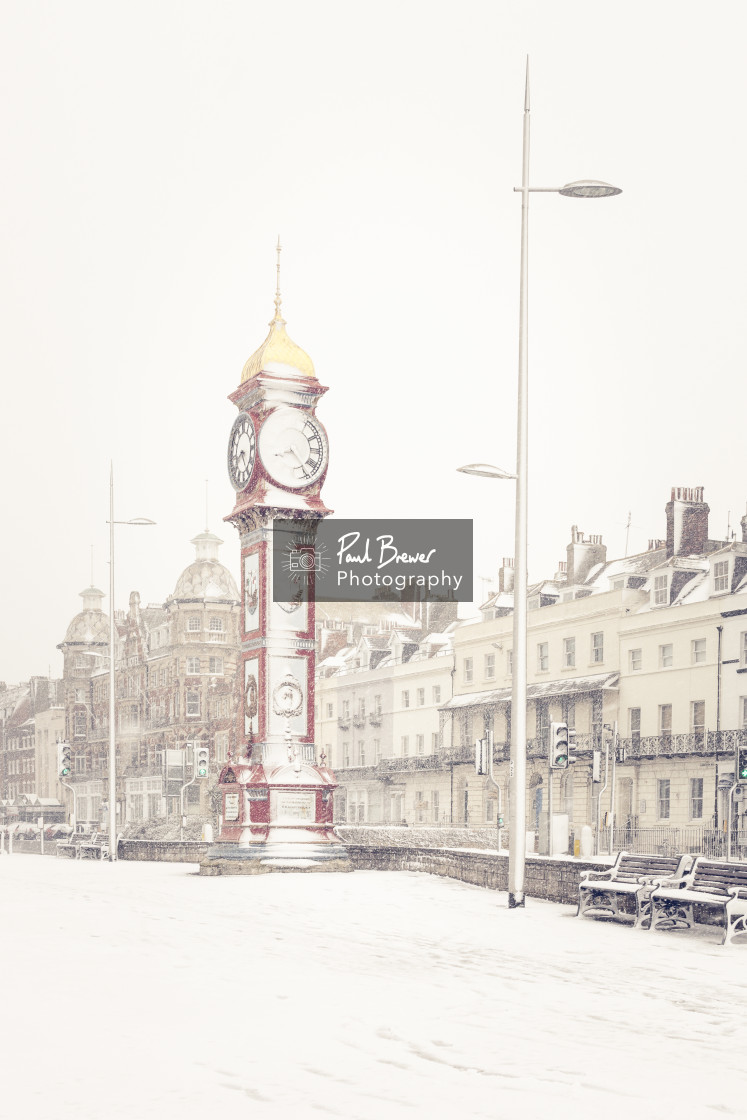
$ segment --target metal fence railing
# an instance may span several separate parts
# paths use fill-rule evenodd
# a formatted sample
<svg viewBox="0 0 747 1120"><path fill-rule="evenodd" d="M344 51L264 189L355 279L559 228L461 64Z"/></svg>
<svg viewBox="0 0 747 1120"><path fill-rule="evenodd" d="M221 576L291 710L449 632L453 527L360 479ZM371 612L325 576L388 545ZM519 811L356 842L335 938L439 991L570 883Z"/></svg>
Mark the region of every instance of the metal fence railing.
<svg viewBox="0 0 747 1120"><path fill-rule="evenodd" d="M624 850L631 853L676 855L685 853L696 854L715 859L726 859L730 852L731 858L747 860L747 830L732 831L730 847L727 832L701 826L687 826L615 827L612 842L612 851ZM599 837L599 851L604 852L610 851L610 828L602 828Z"/></svg>

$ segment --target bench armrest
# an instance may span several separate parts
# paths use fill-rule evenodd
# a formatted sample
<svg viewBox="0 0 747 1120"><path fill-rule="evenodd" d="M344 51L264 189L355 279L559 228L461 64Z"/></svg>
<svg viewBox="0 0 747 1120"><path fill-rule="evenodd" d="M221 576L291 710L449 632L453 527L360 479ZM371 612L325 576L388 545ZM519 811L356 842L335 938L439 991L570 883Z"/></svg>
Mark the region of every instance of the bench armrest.
<svg viewBox="0 0 747 1120"><path fill-rule="evenodd" d="M690 874L679 877L665 877L656 883L656 888L663 886L667 886L668 888L683 889L687 886L690 881Z"/></svg>
<svg viewBox="0 0 747 1120"><path fill-rule="evenodd" d="M600 881L606 878L608 879L612 877L613 869L610 869L606 871L590 870L581 871L579 886L581 885L591 877L593 877L594 881Z"/></svg>
<svg viewBox="0 0 747 1120"><path fill-rule="evenodd" d="M671 876L669 876L662 872L657 874L643 875L638 877L638 882L644 885L649 885L657 888L665 885L670 886L679 881Z"/></svg>
<svg viewBox="0 0 747 1120"><path fill-rule="evenodd" d="M730 886L726 888L730 897L739 897L747 899L747 887L743 886Z"/></svg>

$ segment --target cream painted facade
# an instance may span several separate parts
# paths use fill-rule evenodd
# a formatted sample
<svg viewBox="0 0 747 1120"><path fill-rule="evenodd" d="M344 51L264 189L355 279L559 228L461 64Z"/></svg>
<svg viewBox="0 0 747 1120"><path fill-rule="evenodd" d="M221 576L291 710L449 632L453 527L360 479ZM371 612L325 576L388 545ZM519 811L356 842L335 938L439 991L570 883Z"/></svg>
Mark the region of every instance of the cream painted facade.
<svg viewBox="0 0 747 1120"><path fill-rule="evenodd" d="M674 843L681 850L719 851L731 818L734 841L747 857L747 801L733 795L736 750L747 747L747 516L742 521L742 541L715 541L708 538L708 511L701 488L674 488L666 508L667 538L651 540L647 552L608 562L601 537L586 537L573 526L567 556L554 578L529 589L527 660L527 824L542 851L548 828L546 807L567 820L569 840L577 852L586 826L597 834L599 848L644 845L638 850L661 850ZM432 804L436 803L439 823L491 826L500 812L507 825L513 630L512 565L504 560L497 591L483 605L480 621L463 621L452 628L451 696L437 707L442 720L437 755L420 774L402 746L413 734L415 712L400 703L402 691L428 690L430 667L428 661L383 664L372 673L362 660L355 674L331 676L319 684L351 713L376 676L374 691L386 698L387 720L379 766L356 767L352 730L347 753L332 753L332 762L348 792L347 820L388 820L386 798L403 786L403 814L410 823L433 823ZM577 759L565 771L548 769L549 727L561 721L576 733L570 753ZM474 743L492 730L497 789L474 767ZM390 758L403 776L385 770ZM423 730L431 726L421 712Z"/></svg>
<svg viewBox="0 0 747 1120"><path fill-rule="evenodd" d="M566 722L576 733L574 752L578 760L565 771L552 774L553 812L568 814L570 832L579 836L582 826L595 824L597 792L592 779L592 750L602 750L618 716L618 692L620 668L620 625L627 612L646 601L640 592L626 588L535 608L528 611L527 720L528 748L527 777L527 830L534 833L537 845L542 845L550 777L547 761L547 738L551 722ZM496 794L487 780L474 774L474 742L492 728L495 754L495 777L500 787L502 816L508 824L508 759L510 736L512 614L462 625L453 637L456 668L455 695L445 712L444 741L453 765L458 811L453 822L475 826L492 824L497 813Z"/></svg>
<svg viewBox="0 0 747 1120"><path fill-rule="evenodd" d="M649 610L624 620L621 629L620 735L629 755L639 751L641 761L618 768L618 775L632 784L618 791L618 799L632 802L639 826L713 826L714 817L721 832L728 821L728 788L734 775L735 753L740 731L747 729L747 590L739 594L715 595L702 602ZM741 830L747 829L742 802L733 806Z"/></svg>
<svg viewBox="0 0 747 1120"><path fill-rule="evenodd" d="M330 761L341 787L336 796L336 819L365 822L444 822L449 820L449 781L438 757L441 747L440 706L451 697L453 656L449 647L429 655L426 651L417 652L404 663L398 656L393 657L374 670L358 665L317 680L317 743Z"/></svg>
<svg viewBox="0 0 747 1120"><path fill-rule="evenodd" d="M65 709L63 705L57 705L37 714L35 718L35 759L36 793L41 798L53 798L64 804L64 791L59 781L57 749L57 743L65 737Z"/></svg>

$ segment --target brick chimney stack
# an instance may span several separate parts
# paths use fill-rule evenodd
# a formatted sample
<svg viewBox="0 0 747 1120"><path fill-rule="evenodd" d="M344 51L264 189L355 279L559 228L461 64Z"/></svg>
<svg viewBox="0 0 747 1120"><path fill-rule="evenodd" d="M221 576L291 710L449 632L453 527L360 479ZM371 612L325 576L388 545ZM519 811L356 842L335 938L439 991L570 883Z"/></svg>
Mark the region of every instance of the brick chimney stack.
<svg viewBox="0 0 747 1120"><path fill-rule="evenodd" d="M501 568L500 566L498 575L499 589L499 593L508 592L513 592L515 571L514 570L514 558L503 558Z"/></svg>
<svg viewBox="0 0 747 1120"><path fill-rule="evenodd" d="M606 562L606 548L603 544L601 535L594 535L586 536L575 526L571 526L571 542L567 547L567 579L569 586L583 582L593 567L598 564Z"/></svg>
<svg viewBox="0 0 747 1120"><path fill-rule="evenodd" d="M666 541L667 557L700 554L707 551L709 506L703 501L703 487L673 487L670 502L665 506L667 521L667 536Z"/></svg>

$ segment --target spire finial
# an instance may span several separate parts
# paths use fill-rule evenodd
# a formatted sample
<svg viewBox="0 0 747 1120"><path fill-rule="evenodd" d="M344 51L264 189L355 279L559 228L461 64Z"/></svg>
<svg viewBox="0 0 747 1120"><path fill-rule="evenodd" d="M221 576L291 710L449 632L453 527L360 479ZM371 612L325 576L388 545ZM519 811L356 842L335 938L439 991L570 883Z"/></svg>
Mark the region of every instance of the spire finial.
<svg viewBox="0 0 747 1120"><path fill-rule="evenodd" d="M205 478L205 525L206 523L205 533L209 532L209 526L208 503L208 486L209 480Z"/></svg>
<svg viewBox="0 0 747 1120"><path fill-rule="evenodd" d="M529 57L527 54L526 63L525 92L524 112L530 112L530 96L529 73Z"/></svg>
<svg viewBox="0 0 747 1120"><path fill-rule="evenodd" d="M277 275L275 301L275 319L278 320L282 319L281 312L280 273L280 254L282 249L279 234L276 247L277 257L276 271Z"/></svg>

